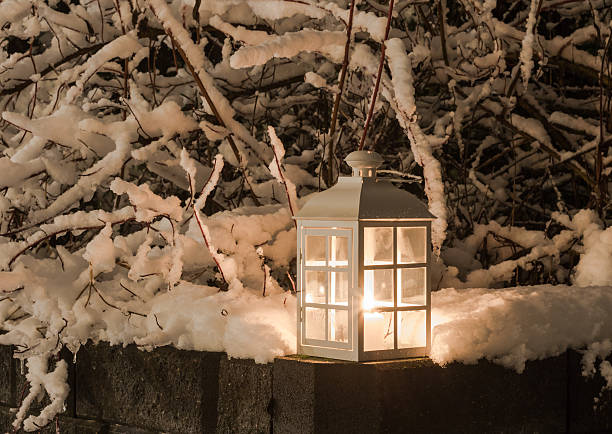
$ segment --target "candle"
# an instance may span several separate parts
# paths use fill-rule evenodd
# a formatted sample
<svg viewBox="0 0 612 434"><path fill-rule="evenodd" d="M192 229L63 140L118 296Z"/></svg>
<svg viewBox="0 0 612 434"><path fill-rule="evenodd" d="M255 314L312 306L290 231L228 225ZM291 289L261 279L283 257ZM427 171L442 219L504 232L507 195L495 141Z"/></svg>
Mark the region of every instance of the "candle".
<svg viewBox="0 0 612 434"><path fill-rule="evenodd" d="M379 312L364 312L364 351L367 351L383 349L383 340L385 333L385 323L383 314Z"/></svg>
<svg viewBox="0 0 612 434"><path fill-rule="evenodd" d="M372 309L383 304L375 300L374 296L373 279L373 272L366 272L364 276L364 298L362 304L364 312L364 351L369 351L387 349L393 349L393 328L391 322L385 321L385 315L381 312L373 312Z"/></svg>
<svg viewBox="0 0 612 434"><path fill-rule="evenodd" d="M371 312L375 305L372 272L366 272L364 274L364 297L362 305L364 310L364 351L379 349L383 335L384 320L383 315L379 312Z"/></svg>

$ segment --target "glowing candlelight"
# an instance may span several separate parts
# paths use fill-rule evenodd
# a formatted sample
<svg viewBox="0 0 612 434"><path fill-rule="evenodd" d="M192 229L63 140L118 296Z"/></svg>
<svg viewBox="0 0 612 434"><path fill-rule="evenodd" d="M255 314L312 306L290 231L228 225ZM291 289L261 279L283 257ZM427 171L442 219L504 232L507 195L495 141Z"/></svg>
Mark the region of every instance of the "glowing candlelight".
<svg viewBox="0 0 612 434"><path fill-rule="evenodd" d="M372 273L364 273L364 296L362 304L364 312L364 351L381 349L383 345L382 341L383 341L385 334L385 326L384 315L380 312L372 312L376 305L376 302L374 297L373 278Z"/></svg>

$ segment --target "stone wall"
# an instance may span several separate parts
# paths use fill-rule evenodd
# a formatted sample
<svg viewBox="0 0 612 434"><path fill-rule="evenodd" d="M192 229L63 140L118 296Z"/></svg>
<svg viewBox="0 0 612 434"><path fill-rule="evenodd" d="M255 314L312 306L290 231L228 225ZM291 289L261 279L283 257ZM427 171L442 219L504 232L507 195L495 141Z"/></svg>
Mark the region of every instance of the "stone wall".
<svg viewBox="0 0 612 434"><path fill-rule="evenodd" d="M279 358L274 363L262 365L249 360L228 360L225 354L187 351L164 347L146 353L133 346L123 348L100 344L82 347L74 364L71 353L62 354L70 366L69 377L71 392L65 412L57 421L60 433L139 433L162 432L191 433L376 433L530 432L549 433L572 432L612 432L612 396L606 391L597 407L593 403L604 383L601 378L585 379L580 374L580 354L571 351L557 357L527 363L526 371L521 375L486 361L473 365L453 364L442 368L425 359L388 362L356 363L294 357ZM13 359L10 347L0 347L0 432L9 431L14 409L27 391L19 361ZM56 423L41 432L56 433Z"/></svg>

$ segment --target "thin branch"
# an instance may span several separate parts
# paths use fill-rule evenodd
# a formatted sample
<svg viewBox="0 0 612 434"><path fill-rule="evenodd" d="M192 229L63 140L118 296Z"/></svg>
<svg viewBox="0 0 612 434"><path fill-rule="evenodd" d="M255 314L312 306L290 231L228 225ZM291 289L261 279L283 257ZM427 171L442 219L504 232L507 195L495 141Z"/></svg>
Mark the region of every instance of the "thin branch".
<svg viewBox="0 0 612 434"><path fill-rule="evenodd" d="M383 73L383 69L385 57L385 52L386 48L385 43L388 37L392 16L394 0L390 0L389 5L385 34L384 38L381 45L381 53L375 85L369 110L365 123L363 132L358 149L363 151L368 130L373 114L380 83L381 77Z"/></svg>
<svg viewBox="0 0 612 434"><path fill-rule="evenodd" d="M204 230L204 226L199 216L199 212L196 208L196 202L193 202L193 209L195 218L203 238L205 242L206 246L210 252L213 259L218 268L221 275L225 283L229 286L229 282L227 280L220 264L216 257L216 252L213 252L213 250L206 235L206 231ZM213 168L202 190L206 189L206 188L215 172L216 160L213 164ZM187 177L190 177L189 173ZM189 181L191 184L191 179Z"/></svg>
<svg viewBox="0 0 612 434"><path fill-rule="evenodd" d="M97 51L101 48L107 44L105 43L100 43L88 47L82 48L52 64L43 69L40 74L41 78L47 74L53 71L57 68L66 63L81 56L92 52ZM15 86L11 88L6 88L0 91L0 97L17 93L22 91L35 82L30 79L28 79Z"/></svg>
<svg viewBox="0 0 612 434"><path fill-rule="evenodd" d="M334 179L333 175L334 157L334 144L333 137L335 130L339 108L344 86L349 60L349 56L352 30L354 11L356 0L351 0L349 14L349 18L346 31L347 37L345 46L343 62L338 86L339 88L334 103L331 122L329 132L330 139L328 157L328 186L332 186Z"/></svg>

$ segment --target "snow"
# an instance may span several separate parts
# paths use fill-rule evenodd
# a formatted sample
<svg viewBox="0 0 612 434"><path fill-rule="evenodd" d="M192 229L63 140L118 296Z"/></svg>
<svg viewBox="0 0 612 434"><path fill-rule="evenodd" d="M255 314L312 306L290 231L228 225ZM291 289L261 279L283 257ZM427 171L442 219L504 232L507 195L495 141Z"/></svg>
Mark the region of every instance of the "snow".
<svg viewBox="0 0 612 434"><path fill-rule="evenodd" d="M124 181L120 178L115 178L110 185L111 190L117 195L128 194L130 201L134 206L136 210L136 220L141 221L148 222L152 221L154 217L161 215L167 216L176 221L182 220L182 210L180 206L180 201L177 197L173 196L166 198L162 198L152 192L146 183L136 187L134 184Z"/></svg>
<svg viewBox="0 0 612 434"><path fill-rule="evenodd" d="M259 31L249 30L241 26L233 26L225 21L217 15L215 15L210 18L209 23L211 26L233 37L234 39L242 41L250 45L257 45L265 42L270 39L270 35L263 31Z"/></svg>
<svg viewBox="0 0 612 434"><path fill-rule="evenodd" d="M111 238L112 230L112 225L107 222L103 229L88 243L82 256L85 260L89 262L92 274L97 275L104 272L111 272L115 266L115 248Z"/></svg>
<svg viewBox="0 0 612 434"><path fill-rule="evenodd" d="M52 372L48 372L47 364L48 360L43 357L33 357L28 359L27 364L28 370L26 377L30 385L30 389L28 394L23 400L17 413L16 420L12 423L16 430L20 426L25 416L27 411L35 399L44 391L48 394L51 401L40 413L38 416L30 415L24 422L24 429L27 431L37 431L39 427L47 425L54 418L56 414L62 411L65 405L65 401L68 396L69 389L66 383L68 376L68 371L66 362L62 360L58 361L55 368Z"/></svg>
<svg viewBox="0 0 612 434"><path fill-rule="evenodd" d="M247 46L243 47L234 53L230 59L230 65L234 68L244 68L263 64L274 58L291 58L303 52L319 52L339 62L343 56L346 37L345 32L333 31L320 31L307 28L297 32L288 33L281 36L277 36L269 40L258 45Z"/></svg>
<svg viewBox="0 0 612 434"><path fill-rule="evenodd" d="M312 85L317 88L324 88L327 86L327 82L325 78L314 72L310 71L306 73L304 78L306 82Z"/></svg>
<svg viewBox="0 0 612 434"><path fill-rule="evenodd" d="M325 10L315 5L308 4L307 2L288 2L280 0L246 0L253 13L259 17L269 20L278 20L284 18L288 18L298 14L302 14L314 18L323 18L325 15Z"/></svg>
<svg viewBox="0 0 612 434"><path fill-rule="evenodd" d="M571 220L566 216L560 213L555 214L554 217L573 230L578 236L582 237L583 241L584 250L576 267L576 272L574 278L574 283L579 286L609 285L612 280L612 269L609 264L612 264L612 226L605 229L602 228L602 224L596 213L591 210L580 210Z"/></svg>
<svg viewBox="0 0 612 434"><path fill-rule="evenodd" d="M558 285L509 288L501 290L479 289L459 290L448 288L432 294L432 358L436 363L444 364L454 361L473 364L482 357L522 373L526 362L559 355L569 348L581 349L595 342L604 340L612 336L612 286L577 287ZM604 358L612 352L612 348L606 347L606 351L598 351L599 356ZM593 354L586 358L586 366L592 366Z"/></svg>
<svg viewBox="0 0 612 434"><path fill-rule="evenodd" d="M526 90L528 85L528 84L534 64L533 59L534 29L536 22L536 15L538 11L538 6L540 2L537 0L532 0L530 8L525 35L522 41L522 49L520 55L522 80Z"/></svg>
<svg viewBox="0 0 612 434"><path fill-rule="evenodd" d="M66 95L66 104L72 103L83 90L85 84L95 72L96 72L108 61L116 57L125 58L130 56L143 48L133 34L126 34L114 40L103 47L94 55L90 59L87 63L83 71L79 71L80 76L73 87L72 86Z"/></svg>
<svg viewBox="0 0 612 434"><path fill-rule="evenodd" d="M414 115L416 111L416 106L414 98L414 82L412 74L412 67L410 58L406 54L404 44L401 39L393 38L385 42L387 47L386 54L392 74L392 82L395 90L394 99L397 105L396 115L403 129L407 130L415 160L423 167L425 182L425 190L429 200L429 210L436 218L432 224L432 239L435 249L438 254L446 236L447 218L446 200L439 161L433 156L430 143L415 120Z"/></svg>
<svg viewBox="0 0 612 434"><path fill-rule="evenodd" d="M214 102L220 117L229 130L244 142L256 150L260 157L267 158L267 154L262 146L249 132L242 124L234 119L235 112L227 98L218 90L211 76L207 71L206 64L201 48L197 46L192 40L190 35L180 22L175 18L171 10L164 0L149 0L149 4L166 31L173 37L178 45L183 51L189 60L193 67L195 72L203 84L206 90ZM207 102L203 101L204 106L211 115L212 111ZM235 165L240 164L236 160Z"/></svg>
<svg viewBox="0 0 612 434"><path fill-rule="evenodd" d="M292 215L294 215L299 211L295 184L286 176L285 172L281 166L285 153L285 149L281 141L277 136L273 126L268 126L268 132L273 149L274 154L274 158L270 163L268 167L272 175L278 182L284 186L287 195L287 199Z"/></svg>
<svg viewBox="0 0 612 434"><path fill-rule="evenodd" d="M1 3L0 6L0 26L4 26L5 23L9 23L17 20L21 17L27 13L31 6L29 2L21 0L8 0Z"/></svg>

